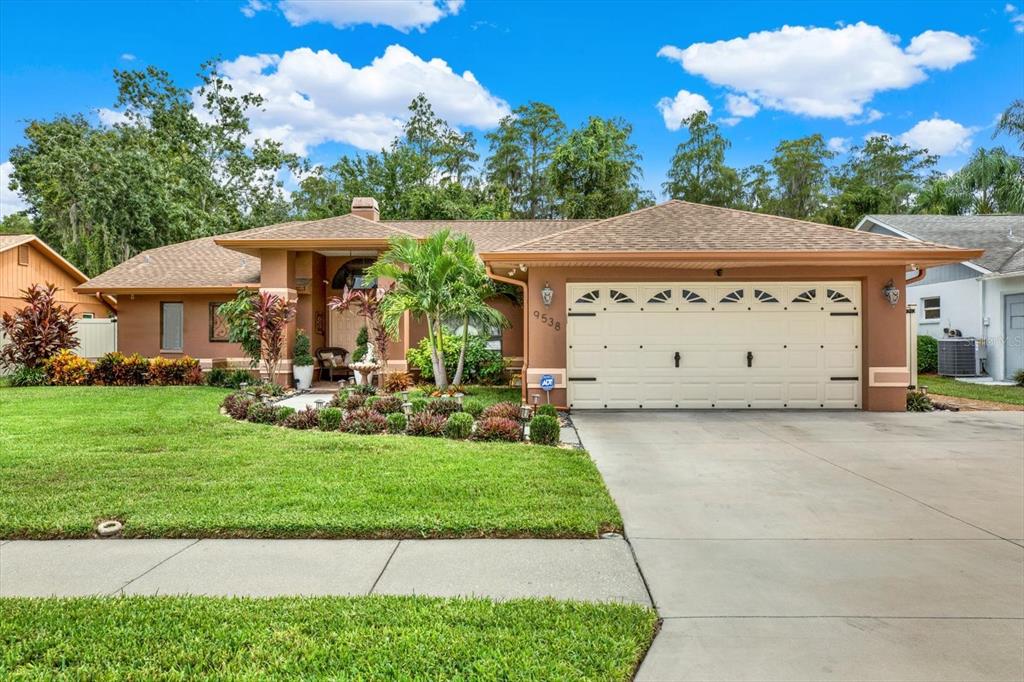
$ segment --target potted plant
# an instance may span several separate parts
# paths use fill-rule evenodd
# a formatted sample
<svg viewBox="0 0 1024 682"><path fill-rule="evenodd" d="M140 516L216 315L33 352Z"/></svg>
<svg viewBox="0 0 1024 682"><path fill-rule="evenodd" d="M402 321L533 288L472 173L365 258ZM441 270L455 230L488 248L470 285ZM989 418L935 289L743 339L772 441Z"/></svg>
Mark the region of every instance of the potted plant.
<svg viewBox="0 0 1024 682"><path fill-rule="evenodd" d="M307 390L311 387L314 368L314 361L310 351L310 340L307 334L302 330L297 330L295 342L293 360L293 375L297 389Z"/></svg>

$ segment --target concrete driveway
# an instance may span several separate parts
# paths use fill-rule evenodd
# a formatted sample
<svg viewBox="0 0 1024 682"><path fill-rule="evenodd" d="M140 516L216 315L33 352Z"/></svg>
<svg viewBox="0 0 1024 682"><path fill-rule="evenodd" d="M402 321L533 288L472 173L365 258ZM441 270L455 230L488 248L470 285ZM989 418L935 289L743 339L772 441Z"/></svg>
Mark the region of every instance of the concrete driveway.
<svg viewBox="0 0 1024 682"><path fill-rule="evenodd" d="M664 625L638 675L640 680L1024 680L1024 413L877 414L856 412L636 412L574 413L584 446L590 450L623 514L627 533Z"/></svg>

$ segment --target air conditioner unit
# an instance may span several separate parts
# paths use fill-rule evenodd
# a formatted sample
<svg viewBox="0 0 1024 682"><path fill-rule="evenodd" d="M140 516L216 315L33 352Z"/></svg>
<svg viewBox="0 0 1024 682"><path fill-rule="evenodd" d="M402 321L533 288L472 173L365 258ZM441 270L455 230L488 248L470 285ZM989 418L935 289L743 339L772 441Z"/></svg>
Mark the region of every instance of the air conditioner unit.
<svg viewBox="0 0 1024 682"><path fill-rule="evenodd" d="M938 374L945 376L978 376L982 374L981 369L982 353L979 340L974 338L947 338L938 340Z"/></svg>

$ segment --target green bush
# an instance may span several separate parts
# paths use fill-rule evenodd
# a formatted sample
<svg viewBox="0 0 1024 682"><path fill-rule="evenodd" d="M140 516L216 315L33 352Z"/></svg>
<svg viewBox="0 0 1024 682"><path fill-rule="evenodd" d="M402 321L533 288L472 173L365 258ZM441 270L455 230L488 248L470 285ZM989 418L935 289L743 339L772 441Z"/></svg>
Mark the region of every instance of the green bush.
<svg viewBox="0 0 1024 682"><path fill-rule="evenodd" d="M246 417L249 422L264 424L275 424L278 419L278 410L275 406L258 402L254 402L248 406Z"/></svg>
<svg viewBox="0 0 1024 682"><path fill-rule="evenodd" d="M472 434L473 421L473 417L467 413L461 412L457 412L450 415L445 424L443 432L447 438L462 440L466 439Z"/></svg>
<svg viewBox="0 0 1024 682"><path fill-rule="evenodd" d="M907 391L906 408L908 412L928 412L933 411L934 407L928 395L921 391Z"/></svg>
<svg viewBox="0 0 1024 682"><path fill-rule="evenodd" d="M314 361L310 351L311 346L309 336L301 329L297 331L295 341L293 353L293 366L312 366Z"/></svg>
<svg viewBox="0 0 1024 682"><path fill-rule="evenodd" d="M464 384L477 383L500 383L504 376L504 365L500 353L486 348L487 338L482 336L470 336L467 343L463 375L462 380ZM406 358L410 366L419 369L422 379L433 382L434 377L428 338L422 338L417 347L408 349ZM442 338L444 360L449 381L454 377L461 345L461 337L445 333Z"/></svg>
<svg viewBox="0 0 1024 682"><path fill-rule="evenodd" d="M923 373L935 373L938 369L938 344L936 339L930 336L924 335L918 335L917 340L918 372Z"/></svg>
<svg viewBox="0 0 1024 682"><path fill-rule="evenodd" d="M10 386L15 387L41 386L47 384L48 380L46 370L42 367L29 367L25 365L20 365L8 378Z"/></svg>
<svg viewBox="0 0 1024 682"><path fill-rule="evenodd" d="M340 409L333 407L327 407L319 411L318 420L319 418L319 429L323 431L334 431L339 429L342 418L342 413Z"/></svg>
<svg viewBox="0 0 1024 682"><path fill-rule="evenodd" d="M407 420L404 414L400 412L396 413L391 413L386 415L386 429L388 433L395 434L405 433L407 424Z"/></svg>
<svg viewBox="0 0 1024 682"><path fill-rule="evenodd" d="M470 414L475 419L479 418L486 407L484 403L478 399L474 398L464 398L462 408L464 412Z"/></svg>
<svg viewBox="0 0 1024 682"><path fill-rule="evenodd" d="M356 346L352 353L350 361L353 362L359 362L364 358L367 352L367 345L369 341L369 333L366 326L362 326L357 334L356 341Z"/></svg>
<svg viewBox="0 0 1024 682"><path fill-rule="evenodd" d="M428 399L421 397L414 397L410 399L413 414L417 414L423 412L426 408L430 401Z"/></svg>
<svg viewBox="0 0 1024 682"><path fill-rule="evenodd" d="M456 400L448 398L438 398L428 403L425 408L426 412L447 416L461 411L461 407Z"/></svg>
<svg viewBox="0 0 1024 682"><path fill-rule="evenodd" d="M1017 370L1013 376L1013 379L1016 384L1020 386L1024 386L1024 369L1019 369L1021 370Z"/></svg>
<svg viewBox="0 0 1024 682"><path fill-rule="evenodd" d="M548 404L541 404L536 407L535 412L535 416L548 416L557 418L558 414L556 409L554 405Z"/></svg>
<svg viewBox="0 0 1024 682"><path fill-rule="evenodd" d="M205 383L210 386L238 389L242 383L250 384L254 383L255 379L249 371L240 369L214 368L205 373Z"/></svg>
<svg viewBox="0 0 1024 682"><path fill-rule="evenodd" d="M530 424L530 442L543 445L558 445L560 438L560 425L557 417L543 414L539 414L531 419Z"/></svg>

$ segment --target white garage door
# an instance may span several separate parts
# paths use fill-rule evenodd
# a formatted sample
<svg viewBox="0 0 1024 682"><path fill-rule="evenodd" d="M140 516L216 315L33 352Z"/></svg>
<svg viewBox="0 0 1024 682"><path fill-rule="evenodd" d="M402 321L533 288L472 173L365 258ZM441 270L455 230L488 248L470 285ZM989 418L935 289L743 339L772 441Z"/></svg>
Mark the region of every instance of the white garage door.
<svg viewBox="0 0 1024 682"><path fill-rule="evenodd" d="M802 282L706 283L595 283L567 285L568 317L567 381L570 407L577 409L668 408L854 408L860 407L861 356L860 285L856 282Z"/></svg>

